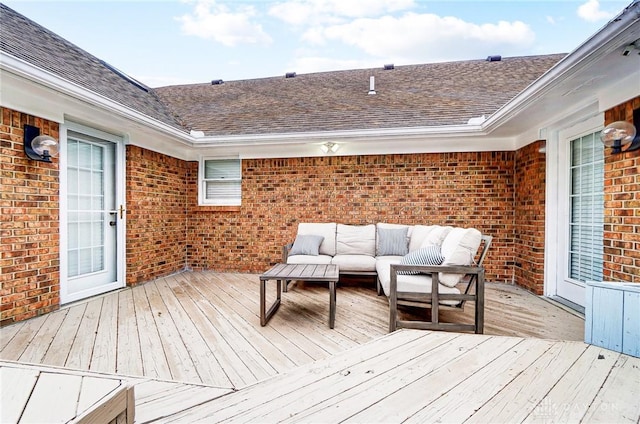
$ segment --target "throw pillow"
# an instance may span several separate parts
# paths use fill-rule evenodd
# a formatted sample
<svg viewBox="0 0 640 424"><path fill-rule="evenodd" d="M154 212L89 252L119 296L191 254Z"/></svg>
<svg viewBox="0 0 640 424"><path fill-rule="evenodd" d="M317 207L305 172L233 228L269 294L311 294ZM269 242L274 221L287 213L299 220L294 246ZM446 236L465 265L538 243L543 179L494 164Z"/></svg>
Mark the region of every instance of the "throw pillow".
<svg viewBox="0 0 640 424"><path fill-rule="evenodd" d="M290 256L297 255L304 255L319 256L319 248L324 239L324 236L314 235L297 235L293 245L289 253Z"/></svg>
<svg viewBox="0 0 640 424"><path fill-rule="evenodd" d="M400 264L411 265L438 265L442 264L445 258L442 255L439 246L432 245L410 252L401 259ZM419 274L419 271L402 271L397 274L412 275Z"/></svg>
<svg viewBox="0 0 640 424"><path fill-rule="evenodd" d="M390 229L378 228L378 247L377 256L405 256L408 252L408 228Z"/></svg>

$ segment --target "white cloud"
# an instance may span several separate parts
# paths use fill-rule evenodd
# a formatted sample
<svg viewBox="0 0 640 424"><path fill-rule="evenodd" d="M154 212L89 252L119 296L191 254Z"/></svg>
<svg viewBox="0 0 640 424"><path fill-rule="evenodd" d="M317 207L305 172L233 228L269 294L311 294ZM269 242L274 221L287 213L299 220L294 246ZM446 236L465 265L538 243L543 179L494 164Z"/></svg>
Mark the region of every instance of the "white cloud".
<svg viewBox="0 0 640 424"><path fill-rule="evenodd" d="M546 21L550 24L555 25L556 23L555 19L553 18L555 17L550 16L546 16Z"/></svg>
<svg viewBox="0 0 640 424"><path fill-rule="evenodd" d="M269 10L270 15L292 25L299 26L340 23L347 19L377 16L387 13L391 13L412 8L415 4L414 0L300 0L290 0L272 6Z"/></svg>
<svg viewBox="0 0 640 424"><path fill-rule="evenodd" d="M397 63L415 63L426 59L436 61L474 58L480 55L493 54L507 55L511 52L518 53L533 45L536 36L528 25L519 21L510 22L502 21L478 25L455 17L442 17L431 14L422 14L408 13L400 17L385 16L377 19L357 19L345 24L313 28L304 35L306 41L318 43L332 41L338 41L360 49L374 57L393 60Z"/></svg>
<svg viewBox="0 0 640 424"><path fill-rule="evenodd" d="M234 10L225 5L219 5L212 1L198 1L192 13L176 18L182 25L183 33L206 39L211 39L226 46L231 47L241 44L268 44L272 42L271 37L263 30L261 25L252 21L256 14L255 9L251 6L241 5Z"/></svg>
<svg viewBox="0 0 640 424"><path fill-rule="evenodd" d="M594 22L611 19L615 14L614 12L610 12L604 11L600 9L600 5L598 0L588 0L587 2L579 6L577 10L577 13L579 17L589 22Z"/></svg>

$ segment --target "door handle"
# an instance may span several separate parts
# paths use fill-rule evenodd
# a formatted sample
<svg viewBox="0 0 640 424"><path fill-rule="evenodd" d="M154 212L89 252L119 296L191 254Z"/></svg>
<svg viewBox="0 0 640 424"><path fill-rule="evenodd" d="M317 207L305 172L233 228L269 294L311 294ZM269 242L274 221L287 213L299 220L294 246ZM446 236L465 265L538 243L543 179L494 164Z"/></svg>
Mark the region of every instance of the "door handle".
<svg viewBox="0 0 640 424"><path fill-rule="evenodd" d="M117 210L109 211L109 214L112 215L118 215L119 213L119 218L122 219L123 219L124 213L126 211L123 206L121 204Z"/></svg>

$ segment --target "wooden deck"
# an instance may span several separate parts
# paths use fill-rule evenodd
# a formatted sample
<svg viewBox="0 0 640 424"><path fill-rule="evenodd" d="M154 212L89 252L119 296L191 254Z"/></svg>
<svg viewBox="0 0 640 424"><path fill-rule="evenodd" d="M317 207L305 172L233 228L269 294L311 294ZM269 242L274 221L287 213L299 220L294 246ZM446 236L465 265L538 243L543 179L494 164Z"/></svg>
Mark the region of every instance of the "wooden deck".
<svg viewBox="0 0 640 424"><path fill-rule="evenodd" d="M487 286L485 336L478 335L404 330L388 335L388 306L386 298L377 296L372 285L345 283L338 287L335 329L328 329L329 290L319 285L299 283L283 294L281 307L265 328L259 325L259 275L186 272L75 304L50 314L0 329L0 360L35 364L124 377L135 387L136 422L253 421L397 421L403 418L418 421L462 421L466 417L478 421L557 421L556 418L595 420L614 410L607 420L639 420L640 359L583 344L583 319L517 287L493 284ZM460 319L460 312L442 312L443 319ZM465 311L463 319L473 320L473 309ZM275 282L266 292L275 299Z"/></svg>
<svg viewBox="0 0 640 424"><path fill-rule="evenodd" d="M377 297L373 285L349 284L338 288L335 330L328 329L329 292L327 288L316 284L299 284L283 295L282 306L266 327L261 327L259 319L259 280L257 275L204 272L185 272L72 305L46 315L0 329L0 359L94 371L239 388L304 364L331 356L386 334L388 326L388 304L385 297ZM584 321L517 287L489 284L486 299L486 334L571 340L583 340ZM460 319L460 313L448 311L441 314L444 319ZM267 296L275 296L275 283L267 289ZM472 321L473 308L466 311L464 319Z"/></svg>

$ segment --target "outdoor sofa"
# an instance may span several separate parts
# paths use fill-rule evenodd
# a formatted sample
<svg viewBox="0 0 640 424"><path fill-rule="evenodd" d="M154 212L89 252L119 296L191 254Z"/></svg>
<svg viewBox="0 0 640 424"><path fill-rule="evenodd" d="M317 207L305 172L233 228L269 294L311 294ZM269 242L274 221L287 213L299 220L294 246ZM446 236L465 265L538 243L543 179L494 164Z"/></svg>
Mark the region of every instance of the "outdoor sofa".
<svg viewBox="0 0 640 424"><path fill-rule="evenodd" d="M349 225L334 223L299 223L295 241L285 246L283 250L283 262L290 264L337 264L342 275L370 275L376 277L378 295L386 294L390 303L390 332L398 327L483 332L484 310L484 270L481 266L491 242L491 237L480 233L477 229L435 225L406 225L382 223L363 225ZM453 308L462 309L468 300L475 304L475 324L439 323L438 312L439 308ZM398 305L425 307L432 309L430 321L402 321L398 319ZM482 244L481 250L476 261L477 252Z"/></svg>

